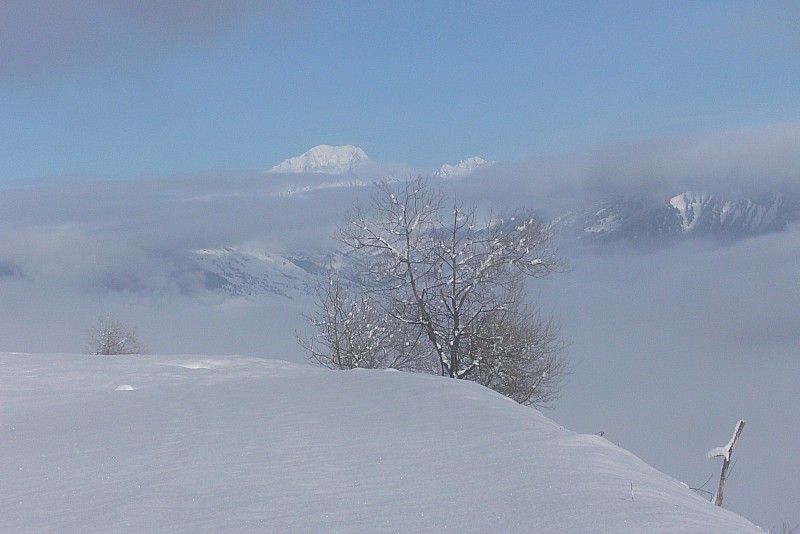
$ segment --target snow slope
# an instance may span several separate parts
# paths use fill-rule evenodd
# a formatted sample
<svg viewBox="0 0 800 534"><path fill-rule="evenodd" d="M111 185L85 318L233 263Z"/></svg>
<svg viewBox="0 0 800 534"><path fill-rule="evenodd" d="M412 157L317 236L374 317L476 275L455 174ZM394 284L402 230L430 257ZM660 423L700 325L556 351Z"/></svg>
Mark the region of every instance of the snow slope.
<svg viewBox="0 0 800 534"><path fill-rule="evenodd" d="M240 357L162 356L99 357L0 353L0 531L141 532L619 532L732 533L761 531L734 513L713 506L687 488L601 437L571 433L540 414L470 382L386 371L336 372L278 361Z"/></svg>

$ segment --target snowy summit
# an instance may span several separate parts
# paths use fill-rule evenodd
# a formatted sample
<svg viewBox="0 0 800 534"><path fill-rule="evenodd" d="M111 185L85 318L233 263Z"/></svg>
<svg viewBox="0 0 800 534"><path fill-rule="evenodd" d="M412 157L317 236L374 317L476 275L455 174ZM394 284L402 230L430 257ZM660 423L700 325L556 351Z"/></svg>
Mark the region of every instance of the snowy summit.
<svg viewBox="0 0 800 534"><path fill-rule="evenodd" d="M461 160L457 165L444 164L434 173L438 177L449 178L465 176L482 167L493 165L496 161L488 161L480 157L475 156Z"/></svg>
<svg viewBox="0 0 800 534"><path fill-rule="evenodd" d="M271 168L269 172L276 173L311 173L344 174L350 173L370 160L362 148L351 145L340 146L318 145L299 156L290 158Z"/></svg>

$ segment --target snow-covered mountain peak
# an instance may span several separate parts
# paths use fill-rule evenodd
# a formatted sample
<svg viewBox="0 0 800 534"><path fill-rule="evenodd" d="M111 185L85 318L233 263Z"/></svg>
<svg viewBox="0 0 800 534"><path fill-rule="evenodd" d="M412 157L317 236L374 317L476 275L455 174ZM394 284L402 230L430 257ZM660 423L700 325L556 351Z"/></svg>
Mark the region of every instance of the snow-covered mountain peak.
<svg viewBox="0 0 800 534"><path fill-rule="evenodd" d="M343 174L351 173L357 168L369 161L367 154L359 147L351 145L338 146L324 145L318 145L299 156L290 158L271 168L269 172L276 173L310 173Z"/></svg>
<svg viewBox="0 0 800 534"><path fill-rule="evenodd" d="M435 176L445 178L449 178L465 176L482 167L493 165L496 161L488 161L480 157L475 156L464 159L455 165L447 164L442 165L435 173Z"/></svg>

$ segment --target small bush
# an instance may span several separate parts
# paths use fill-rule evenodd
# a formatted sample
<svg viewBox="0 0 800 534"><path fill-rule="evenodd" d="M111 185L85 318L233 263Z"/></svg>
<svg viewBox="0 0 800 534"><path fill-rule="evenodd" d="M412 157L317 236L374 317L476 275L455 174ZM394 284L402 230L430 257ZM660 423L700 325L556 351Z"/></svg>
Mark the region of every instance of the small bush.
<svg viewBox="0 0 800 534"><path fill-rule="evenodd" d="M99 319L97 325L87 330L87 353L95 355L110 355L133 354L141 354L146 352L146 348L141 344L137 337L135 330L128 327L119 321L111 317L106 316Z"/></svg>

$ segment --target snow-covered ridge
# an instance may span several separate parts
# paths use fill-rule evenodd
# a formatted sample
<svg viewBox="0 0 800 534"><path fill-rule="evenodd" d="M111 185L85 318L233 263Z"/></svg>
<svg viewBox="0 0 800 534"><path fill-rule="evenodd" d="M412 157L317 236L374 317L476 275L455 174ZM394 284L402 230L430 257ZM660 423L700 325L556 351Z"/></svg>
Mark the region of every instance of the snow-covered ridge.
<svg viewBox="0 0 800 534"><path fill-rule="evenodd" d="M0 404L3 408L3 438L0 442L0 531L21 532L382 532L592 532L602 534L625 532L757 534L760 530L744 518L712 504L682 484L599 436L572 433L533 409L523 407L475 383L428 375L373 370L335 371L267 359L242 357L140 355L111 357L59 354L40 355L0 353Z"/></svg>
<svg viewBox="0 0 800 534"><path fill-rule="evenodd" d="M678 194L674 194L663 200L621 196L599 202L589 207L578 209L558 217L558 228L586 242L605 243L612 241L633 242L644 246L673 243L679 239L698 237L708 237L730 241L783 230L790 222L800 219L800 199L783 193L747 194L739 192L710 194L706 192L685 191Z"/></svg>
<svg viewBox="0 0 800 534"><path fill-rule="evenodd" d="M299 156L290 158L271 168L269 172L274 173L311 173L344 174L351 173L355 170L369 161L367 154L361 148L352 145L334 146L324 144L316 146Z"/></svg>
<svg viewBox="0 0 800 534"><path fill-rule="evenodd" d="M493 165L496 161L488 161L480 157L475 156L460 160L458 164L454 165L448 164L443 164L434 174L435 176L443 178L452 178L465 176L470 174L480 168Z"/></svg>
<svg viewBox="0 0 800 534"><path fill-rule="evenodd" d="M680 226L683 233L693 232L710 235L716 233L734 230L754 234L778 230L786 218L796 215L783 194L776 194L764 196L752 196L735 195L727 197L688 191L670 198L669 205L676 210L680 221Z"/></svg>

